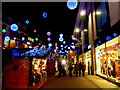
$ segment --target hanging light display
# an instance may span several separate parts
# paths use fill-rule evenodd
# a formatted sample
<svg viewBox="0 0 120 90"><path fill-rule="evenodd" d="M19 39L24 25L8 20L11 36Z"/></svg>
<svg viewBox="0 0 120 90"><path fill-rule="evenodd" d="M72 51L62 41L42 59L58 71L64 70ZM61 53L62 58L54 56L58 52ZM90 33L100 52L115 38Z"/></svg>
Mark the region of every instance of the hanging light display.
<svg viewBox="0 0 120 90"><path fill-rule="evenodd" d="M68 0L67 2L67 6L70 10L74 10L76 7L77 9L78 1L76 0Z"/></svg>
<svg viewBox="0 0 120 90"><path fill-rule="evenodd" d="M12 24L10 27L11 30L13 31L17 31L18 29L18 28L17 24Z"/></svg>

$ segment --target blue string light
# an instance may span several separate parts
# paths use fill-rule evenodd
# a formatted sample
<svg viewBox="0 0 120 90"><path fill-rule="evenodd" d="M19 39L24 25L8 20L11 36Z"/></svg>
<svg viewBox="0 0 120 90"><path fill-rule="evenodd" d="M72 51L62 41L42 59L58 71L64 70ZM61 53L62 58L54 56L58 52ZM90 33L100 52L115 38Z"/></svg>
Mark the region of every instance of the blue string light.
<svg viewBox="0 0 120 90"><path fill-rule="evenodd" d="M106 38L107 41L111 40L111 38L112 37L108 36Z"/></svg>
<svg viewBox="0 0 120 90"><path fill-rule="evenodd" d="M12 31L17 31L18 30L18 26L16 24L12 24L10 27Z"/></svg>
<svg viewBox="0 0 120 90"><path fill-rule="evenodd" d="M70 10L74 10L77 6L78 5L78 1L76 0L68 0L67 2L67 6Z"/></svg>
<svg viewBox="0 0 120 90"><path fill-rule="evenodd" d="M43 12L42 16L45 18L47 18L47 13L45 12Z"/></svg>
<svg viewBox="0 0 120 90"><path fill-rule="evenodd" d="M116 37L117 35L117 33L113 33L113 36Z"/></svg>

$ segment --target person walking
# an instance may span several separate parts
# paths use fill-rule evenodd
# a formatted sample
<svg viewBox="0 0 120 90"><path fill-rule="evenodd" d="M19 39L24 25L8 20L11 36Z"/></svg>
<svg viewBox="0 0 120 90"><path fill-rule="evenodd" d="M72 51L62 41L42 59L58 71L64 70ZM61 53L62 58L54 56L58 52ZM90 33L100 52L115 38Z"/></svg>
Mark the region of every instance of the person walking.
<svg viewBox="0 0 120 90"><path fill-rule="evenodd" d="M86 64L85 66L84 62L82 62L82 76L85 76Z"/></svg>
<svg viewBox="0 0 120 90"><path fill-rule="evenodd" d="M75 72L77 78L78 75L79 67L79 63L77 61L74 68Z"/></svg>
<svg viewBox="0 0 120 90"><path fill-rule="evenodd" d="M58 77L61 77L62 75L62 67L61 62L58 62L58 68L59 74L58 72Z"/></svg>
<svg viewBox="0 0 120 90"><path fill-rule="evenodd" d="M73 71L72 63L70 63L68 68L69 72L69 76L72 77L72 69Z"/></svg>
<svg viewBox="0 0 120 90"><path fill-rule="evenodd" d="M79 66L79 77L81 75L82 67L82 63L80 61Z"/></svg>

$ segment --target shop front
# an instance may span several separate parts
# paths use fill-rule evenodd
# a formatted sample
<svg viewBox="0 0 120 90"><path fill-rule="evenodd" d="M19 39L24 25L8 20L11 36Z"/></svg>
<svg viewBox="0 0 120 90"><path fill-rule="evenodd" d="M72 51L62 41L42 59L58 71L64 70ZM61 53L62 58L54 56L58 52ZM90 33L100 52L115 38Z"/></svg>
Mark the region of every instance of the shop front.
<svg viewBox="0 0 120 90"><path fill-rule="evenodd" d="M120 82L120 36L119 36L115 38L109 41L108 41L105 43L95 48L96 52L96 65L97 69L96 73L100 75L105 76L107 78L115 79L116 82Z"/></svg>
<svg viewBox="0 0 120 90"><path fill-rule="evenodd" d="M90 50L85 53L84 54L84 62L86 65L86 71L88 74L89 75L90 74L91 66L91 51Z"/></svg>
<svg viewBox="0 0 120 90"><path fill-rule="evenodd" d="M31 79L32 85L30 87L32 86L34 88L40 88L45 82L46 84L47 78L46 66L47 60L45 59L37 58L33 58L32 63L32 69L31 74L32 72L31 76L30 81Z"/></svg>

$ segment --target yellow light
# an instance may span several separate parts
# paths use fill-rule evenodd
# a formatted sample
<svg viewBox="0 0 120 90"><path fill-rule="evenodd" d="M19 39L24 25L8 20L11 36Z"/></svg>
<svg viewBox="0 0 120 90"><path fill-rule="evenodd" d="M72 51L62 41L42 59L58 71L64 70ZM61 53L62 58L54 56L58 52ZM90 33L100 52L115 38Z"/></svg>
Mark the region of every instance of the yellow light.
<svg viewBox="0 0 120 90"><path fill-rule="evenodd" d="M64 60L62 60L62 64L66 64L66 61Z"/></svg>
<svg viewBox="0 0 120 90"><path fill-rule="evenodd" d="M70 54L71 53L74 51L70 50Z"/></svg>
<svg viewBox="0 0 120 90"><path fill-rule="evenodd" d="M80 13L81 16L84 16L86 13L85 9L84 11L83 9Z"/></svg>
<svg viewBox="0 0 120 90"><path fill-rule="evenodd" d="M74 44L73 42L72 44Z"/></svg>
<svg viewBox="0 0 120 90"><path fill-rule="evenodd" d="M101 11L96 11L96 14L99 15L101 14Z"/></svg>
<svg viewBox="0 0 120 90"><path fill-rule="evenodd" d="M80 30L79 28L76 28L75 31L76 32L78 33Z"/></svg>
<svg viewBox="0 0 120 90"><path fill-rule="evenodd" d="M85 32L87 32L87 29L84 29Z"/></svg>
<svg viewBox="0 0 120 90"><path fill-rule="evenodd" d="M16 37L14 37L14 40L16 40Z"/></svg>

